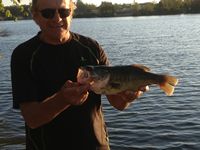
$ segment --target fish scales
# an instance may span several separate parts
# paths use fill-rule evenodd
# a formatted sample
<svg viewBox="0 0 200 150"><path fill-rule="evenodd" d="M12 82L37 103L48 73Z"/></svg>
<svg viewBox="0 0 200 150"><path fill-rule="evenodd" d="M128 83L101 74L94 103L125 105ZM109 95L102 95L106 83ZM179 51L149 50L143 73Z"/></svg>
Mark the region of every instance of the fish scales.
<svg viewBox="0 0 200 150"><path fill-rule="evenodd" d="M174 90L174 86L176 86L178 82L178 78L168 75L163 75L150 72L150 69L147 67L142 65L138 65L134 64L135 65L117 66L87 66L79 68L79 70L77 76L77 81L82 84L88 84L88 82L91 86L91 90L98 94L103 94L110 95L127 90L131 90L136 91L141 87L149 85L154 84L158 85L166 94L170 96L173 94Z"/></svg>

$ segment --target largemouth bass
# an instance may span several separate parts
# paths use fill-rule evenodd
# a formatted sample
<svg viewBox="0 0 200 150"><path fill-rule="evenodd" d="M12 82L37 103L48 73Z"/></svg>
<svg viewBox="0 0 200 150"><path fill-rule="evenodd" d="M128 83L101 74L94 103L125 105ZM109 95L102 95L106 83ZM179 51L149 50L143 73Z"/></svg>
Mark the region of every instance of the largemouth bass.
<svg viewBox="0 0 200 150"><path fill-rule="evenodd" d="M166 94L166 95L170 96L174 93L174 88L177 84L178 83L178 79L174 76L166 75L151 73L149 68L145 67L147 66L133 64L135 65L117 66L88 66L80 67L78 71L77 77L77 81L78 83L83 84L89 83L91 86L91 90L97 94L113 95L114 94L127 90L131 90L136 91L145 86L155 84L159 86Z"/></svg>

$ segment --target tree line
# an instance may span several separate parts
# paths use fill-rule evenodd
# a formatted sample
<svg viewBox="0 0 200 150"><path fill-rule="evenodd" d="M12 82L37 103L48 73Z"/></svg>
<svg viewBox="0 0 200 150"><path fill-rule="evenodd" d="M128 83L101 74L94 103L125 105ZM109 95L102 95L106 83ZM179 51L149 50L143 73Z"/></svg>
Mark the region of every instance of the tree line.
<svg viewBox="0 0 200 150"><path fill-rule="evenodd" d="M84 3L80 0L77 0L77 7L75 11L74 16L75 18L96 17L110 17L127 16L131 16L152 15L161 15L178 14L199 13L200 13L200 0L161 0L158 4L154 1L146 3L140 4L134 1L133 2L132 4L114 4L110 2L107 2L103 1L100 6L98 6L91 4ZM0 0L0 20L17 19L31 19L30 5L25 5L21 6L17 4L13 5L14 6L5 7L2 5L2 1Z"/></svg>

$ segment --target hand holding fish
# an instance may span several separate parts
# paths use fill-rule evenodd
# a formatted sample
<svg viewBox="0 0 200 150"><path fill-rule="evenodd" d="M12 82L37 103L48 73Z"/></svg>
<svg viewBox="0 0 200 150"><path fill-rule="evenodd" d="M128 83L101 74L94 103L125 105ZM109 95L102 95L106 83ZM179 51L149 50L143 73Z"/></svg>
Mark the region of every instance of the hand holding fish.
<svg viewBox="0 0 200 150"><path fill-rule="evenodd" d="M89 95L88 90L90 86L91 85L87 84L82 85L76 82L73 82L69 80L67 81L66 82L61 89L61 94L66 100L70 105L79 105L83 104L86 100L88 96Z"/></svg>
<svg viewBox="0 0 200 150"><path fill-rule="evenodd" d="M129 90L123 91L119 93L115 94L121 98L121 100L122 100L129 103L132 102L138 98L145 92L149 91L149 86L145 86L145 87L138 88L140 89L137 91L133 91Z"/></svg>

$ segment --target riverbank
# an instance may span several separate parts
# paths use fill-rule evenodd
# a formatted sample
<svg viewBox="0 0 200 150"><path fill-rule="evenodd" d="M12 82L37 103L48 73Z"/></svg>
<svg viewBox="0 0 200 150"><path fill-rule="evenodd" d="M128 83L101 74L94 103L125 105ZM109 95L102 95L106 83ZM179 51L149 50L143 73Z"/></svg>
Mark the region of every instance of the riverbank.
<svg viewBox="0 0 200 150"><path fill-rule="evenodd" d="M74 14L74 18L86 18L107 17L117 17L138 16L142 16L163 15L167 15L188 14L195 14L200 13L200 1L198 0L191 0L190 2L186 1L180 1L168 0L166 1L162 0L158 3L151 2L145 3L137 3L135 2L131 4L114 4L110 2L102 2L100 6L96 6L92 4L86 4L84 3L80 0L81 1L77 1L77 7ZM0 13L0 20L25 20L30 19L32 18L29 5L24 5L20 6L13 6L5 7L5 11Z"/></svg>

